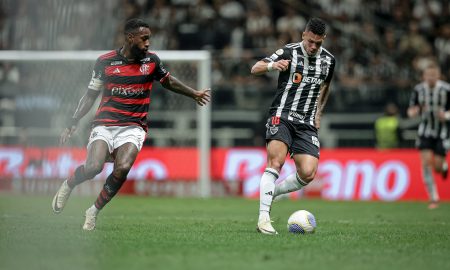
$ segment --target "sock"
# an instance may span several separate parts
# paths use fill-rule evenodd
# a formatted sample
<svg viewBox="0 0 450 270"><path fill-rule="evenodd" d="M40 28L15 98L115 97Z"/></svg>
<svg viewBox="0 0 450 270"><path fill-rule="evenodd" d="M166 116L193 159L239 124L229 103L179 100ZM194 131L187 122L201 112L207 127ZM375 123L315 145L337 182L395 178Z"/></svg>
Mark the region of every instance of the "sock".
<svg viewBox="0 0 450 270"><path fill-rule="evenodd" d="M444 160L442 166L442 171L444 171L448 170L448 165L446 160Z"/></svg>
<svg viewBox="0 0 450 270"><path fill-rule="evenodd" d="M306 186L308 183L304 181L299 177L298 173L294 173L290 175L287 178L281 182L275 185L274 196L275 197L282 194L288 193L299 190Z"/></svg>
<svg viewBox="0 0 450 270"><path fill-rule="evenodd" d="M85 174L84 167L84 165L80 165L82 166L77 167L74 173L71 177L68 178L67 183L72 190L76 185L77 185L87 180L88 180L88 178Z"/></svg>
<svg viewBox="0 0 450 270"><path fill-rule="evenodd" d="M439 197L437 191L431 169L427 168L429 167L424 167L423 170L423 175L426 188L431 201L436 202L440 201L439 200Z"/></svg>
<svg viewBox="0 0 450 270"><path fill-rule="evenodd" d="M101 210L117 193L125 181L127 179L119 179L113 176L113 174L110 174L107 179L105 184L104 185L102 190L98 196L94 205L99 210Z"/></svg>
<svg viewBox="0 0 450 270"><path fill-rule="evenodd" d="M279 173L274 169L270 168L266 168L261 178L260 185L260 218L263 217L269 218L269 215L272 203L275 186L275 182L279 176Z"/></svg>
<svg viewBox="0 0 450 270"><path fill-rule="evenodd" d="M98 214L100 211L100 209L97 209L97 208L94 203L88 210L89 212L95 215L99 215Z"/></svg>

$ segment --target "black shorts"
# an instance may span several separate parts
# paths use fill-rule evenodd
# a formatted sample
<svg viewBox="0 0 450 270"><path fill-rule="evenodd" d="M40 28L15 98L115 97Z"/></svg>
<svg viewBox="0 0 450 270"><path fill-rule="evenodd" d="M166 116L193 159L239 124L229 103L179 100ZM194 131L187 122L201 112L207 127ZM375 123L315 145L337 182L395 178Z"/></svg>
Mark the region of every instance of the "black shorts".
<svg viewBox="0 0 450 270"><path fill-rule="evenodd" d="M421 150L431 150L437 155L445 157L447 152L447 148L448 148L446 140L440 139L441 138L436 138L418 137L416 143L417 148Z"/></svg>
<svg viewBox="0 0 450 270"><path fill-rule="evenodd" d="M289 151L291 155L300 154L307 154L319 158L320 156L320 145L318 137L317 129L310 125L299 123L294 123L291 121L287 120L277 117L271 117L267 120L266 129L266 141L267 143L272 140L278 140L284 142L288 147Z"/></svg>

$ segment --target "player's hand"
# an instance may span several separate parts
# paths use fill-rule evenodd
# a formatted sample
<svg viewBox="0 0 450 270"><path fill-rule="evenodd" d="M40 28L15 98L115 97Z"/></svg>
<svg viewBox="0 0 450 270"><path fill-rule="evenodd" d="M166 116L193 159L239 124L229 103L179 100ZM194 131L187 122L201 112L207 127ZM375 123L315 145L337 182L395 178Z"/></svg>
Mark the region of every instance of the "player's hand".
<svg viewBox="0 0 450 270"><path fill-rule="evenodd" d="M412 118L413 117L417 116L418 115L420 111L420 107L418 106L413 106L408 108L407 113L408 117Z"/></svg>
<svg viewBox="0 0 450 270"><path fill-rule="evenodd" d="M77 127L76 125L72 125L70 128L66 127L63 131L60 137L60 145L64 145L66 142L71 136L75 131Z"/></svg>
<svg viewBox="0 0 450 270"><path fill-rule="evenodd" d="M290 60L288 60L282 59L278 61L273 63L272 66L273 70L276 70L281 72L285 71L289 68Z"/></svg>
<svg viewBox="0 0 450 270"><path fill-rule="evenodd" d="M206 103L210 102L210 94L211 90L210 88L206 88L206 89L200 91L196 91L194 94L194 99L198 105L202 106L208 104Z"/></svg>

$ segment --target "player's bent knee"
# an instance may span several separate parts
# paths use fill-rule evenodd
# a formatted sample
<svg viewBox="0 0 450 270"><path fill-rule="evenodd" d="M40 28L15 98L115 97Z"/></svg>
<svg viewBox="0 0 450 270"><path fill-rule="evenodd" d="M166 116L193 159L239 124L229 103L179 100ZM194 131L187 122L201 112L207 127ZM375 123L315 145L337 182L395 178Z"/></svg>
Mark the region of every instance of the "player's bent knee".
<svg viewBox="0 0 450 270"><path fill-rule="evenodd" d="M304 170L297 170L298 175L299 175L302 180L309 183L310 182L315 179L316 171L315 169L306 169Z"/></svg>
<svg viewBox="0 0 450 270"><path fill-rule="evenodd" d="M280 172L284 164L285 163L275 159L274 160L270 160L268 166L269 167L274 169L278 171L279 172Z"/></svg>
<svg viewBox="0 0 450 270"><path fill-rule="evenodd" d="M121 163L116 165L113 170L114 175L116 175L118 177L126 177L132 166L132 164L125 162L126 163Z"/></svg>
<svg viewBox="0 0 450 270"><path fill-rule="evenodd" d="M88 163L84 165L85 174L89 179L94 177L102 171L103 167L101 163L99 162L91 162L93 163Z"/></svg>

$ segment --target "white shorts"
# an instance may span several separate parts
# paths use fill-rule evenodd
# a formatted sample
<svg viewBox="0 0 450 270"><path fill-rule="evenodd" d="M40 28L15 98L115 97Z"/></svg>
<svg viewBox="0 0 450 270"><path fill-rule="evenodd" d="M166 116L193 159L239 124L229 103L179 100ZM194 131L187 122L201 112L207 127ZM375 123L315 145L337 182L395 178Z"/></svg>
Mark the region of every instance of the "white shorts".
<svg viewBox="0 0 450 270"><path fill-rule="evenodd" d="M136 146L138 150L141 150L143 144L146 137L146 132L139 126L96 126L91 132L88 143L87 148L96 140L102 140L106 142L108 146L109 152L111 153L117 148L121 146L126 143L131 142Z"/></svg>

